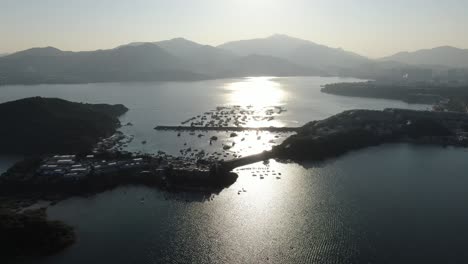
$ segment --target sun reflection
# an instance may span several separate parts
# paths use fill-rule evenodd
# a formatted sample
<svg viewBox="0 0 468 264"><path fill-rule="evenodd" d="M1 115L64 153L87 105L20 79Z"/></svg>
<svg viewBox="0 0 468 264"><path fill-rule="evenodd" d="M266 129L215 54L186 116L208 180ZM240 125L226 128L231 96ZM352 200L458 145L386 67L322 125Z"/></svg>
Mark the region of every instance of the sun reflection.
<svg viewBox="0 0 468 264"><path fill-rule="evenodd" d="M280 83L274 81L274 77L251 77L241 81L228 84L225 88L228 90L227 99L229 105L252 106L257 109L269 106L282 106L286 97L286 92L282 88Z"/></svg>

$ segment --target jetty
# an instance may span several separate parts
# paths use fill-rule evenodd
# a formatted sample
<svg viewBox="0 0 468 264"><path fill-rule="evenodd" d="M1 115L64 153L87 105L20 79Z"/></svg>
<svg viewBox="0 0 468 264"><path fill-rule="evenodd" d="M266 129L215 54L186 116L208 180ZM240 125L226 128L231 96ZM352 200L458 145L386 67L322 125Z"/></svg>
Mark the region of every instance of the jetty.
<svg viewBox="0 0 468 264"><path fill-rule="evenodd" d="M268 160L275 157L274 153L270 151L265 151L258 154L251 155L226 161L221 162L221 164L220 164L225 171L231 171L236 168L240 167L254 163L263 161Z"/></svg>

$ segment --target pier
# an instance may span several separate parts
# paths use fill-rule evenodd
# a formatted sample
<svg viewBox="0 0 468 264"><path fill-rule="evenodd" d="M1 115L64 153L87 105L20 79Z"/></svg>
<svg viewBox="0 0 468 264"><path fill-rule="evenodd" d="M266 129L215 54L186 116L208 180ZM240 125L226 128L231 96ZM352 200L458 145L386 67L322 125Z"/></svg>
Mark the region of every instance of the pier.
<svg viewBox="0 0 468 264"><path fill-rule="evenodd" d="M268 160L275 157L271 151L264 151L264 152L257 154L247 156L240 158L233 159L231 160L222 162L221 165L225 171L232 171L233 169L254 163L262 161Z"/></svg>

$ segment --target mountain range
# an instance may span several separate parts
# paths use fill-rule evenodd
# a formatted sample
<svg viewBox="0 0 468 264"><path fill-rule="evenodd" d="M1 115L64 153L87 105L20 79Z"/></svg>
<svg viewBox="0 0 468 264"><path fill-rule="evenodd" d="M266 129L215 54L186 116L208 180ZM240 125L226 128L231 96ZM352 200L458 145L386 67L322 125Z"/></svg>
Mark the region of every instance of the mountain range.
<svg viewBox="0 0 468 264"><path fill-rule="evenodd" d="M279 76L318 75L349 76L365 78L374 78L391 69L413 67L431 68L436 66L450 68L468 68L468 51L451 47L444 47L413 52L403 52L381 59L373 60L349 51L338 48L332 48L309 41L282 35L275 35L265 38L229 42L218 46L203 45L183 38L178 38L157 42L135 42L112 49L81 52L62 51L52 47L34 48L0 57L0 84L74 83L141 81L182 81L245 76L258 76L262 75Z"/></svg>

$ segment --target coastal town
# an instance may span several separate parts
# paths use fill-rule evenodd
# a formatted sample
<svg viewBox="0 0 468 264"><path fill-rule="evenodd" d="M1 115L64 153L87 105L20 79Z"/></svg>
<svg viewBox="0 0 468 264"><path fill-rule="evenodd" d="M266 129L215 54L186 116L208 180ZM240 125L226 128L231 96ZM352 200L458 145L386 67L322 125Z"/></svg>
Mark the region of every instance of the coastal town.
<svg viewBox="0 0 468 264"><path fill-rule="evenodd" d="M207 162L200 160L196 162L182 157L174 157L167 155L134 155L127 153L114 152L112 153L100 153L96 155L59 155L47 156L34 161L29 160L18 163L2 175L0 184L2 192L8 193L11 186L15 186L14 192L21 194L37 187L45 194L84 194L111 188L123 184L140 184L162 188L171 191L177 191L186 190L206 192L216 192L234 182L237 176L227 171L223 171L220 163Z"/></svg>

